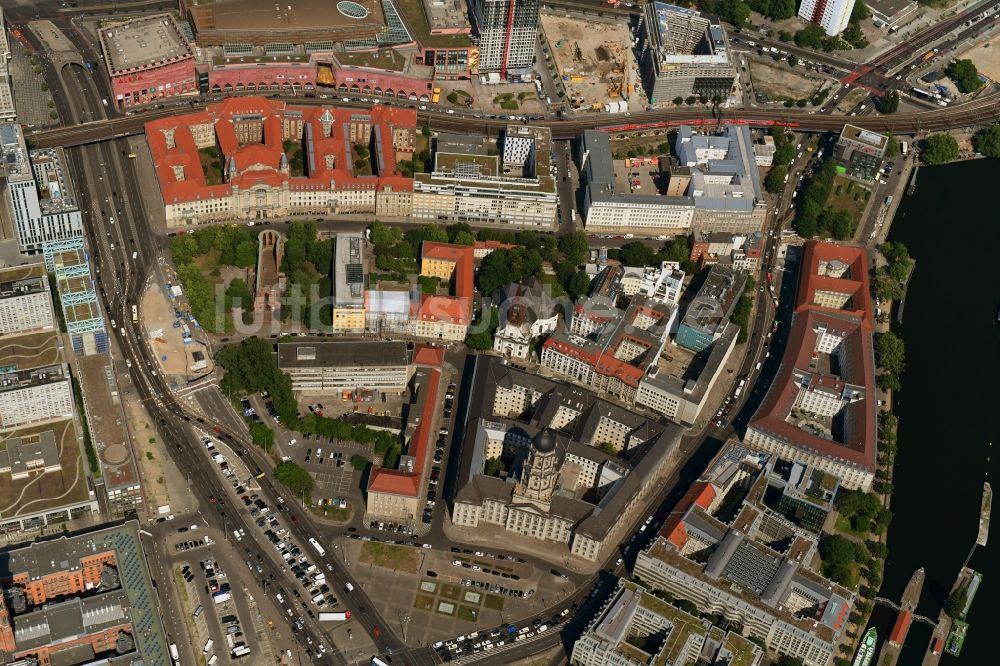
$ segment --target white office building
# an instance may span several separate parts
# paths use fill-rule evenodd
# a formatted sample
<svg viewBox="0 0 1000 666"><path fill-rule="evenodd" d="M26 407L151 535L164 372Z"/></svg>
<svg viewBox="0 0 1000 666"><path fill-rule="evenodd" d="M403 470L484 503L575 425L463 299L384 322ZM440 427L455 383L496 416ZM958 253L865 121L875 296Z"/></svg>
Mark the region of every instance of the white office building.
<svg viewBox="0 0 1000 666"><path fill-rule="evenodd" d="M45 149L28 152L20 126L14 123L0 124L0 151L2 155L5 180L3 184L4 202L16 233L21 252L29 254L40 252L45 242L83 237L82 218L68 173L63 166L64 160L60 149Z"/></svg>
<svg viewBox="0 0 1000 666"><path fill-rule="evenodd" d="M43 264L36 264L6 268L0 271L0 336L54 330L54 318L48 282Z"/></svg>
<svg viewBox="0 0 1000 666"><path fill-rule="evenodd" d="M800 18L818 25L829 35L833 36L838 35L847 27L855 4L855 0L802 0L798 14Z"/></svg>
<svg viewBox="0 0 1000 666"><path fill-rule="evenodd" d="M521 76L533 66L539 14L538 0L469 0L469 8L479 47L479 72L498 72L504 79L511 73Z"/></svg>

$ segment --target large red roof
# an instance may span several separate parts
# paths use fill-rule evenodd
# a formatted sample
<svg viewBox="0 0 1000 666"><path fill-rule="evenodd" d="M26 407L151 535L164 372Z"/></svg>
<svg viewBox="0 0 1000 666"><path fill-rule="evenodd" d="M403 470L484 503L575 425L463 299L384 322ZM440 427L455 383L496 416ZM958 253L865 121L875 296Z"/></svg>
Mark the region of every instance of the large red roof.
<svg viewBox="0 0 1000 666"><path fill-rule="evenodd" d="M471 246L424 241L421 248L421 259L433 259L453 262L452 289L454 296L436 296L426 295L422 297L417 315L421 321L444 321L456 324L469 325L471 321L471 311L474 292L473 280L474 264L474 252Z"/></svg>
<svg viewBox="0 0 1000 666"><path fill-rule="evenodd" d="M420 494L422 476L431 441L435 434L433 427L434 415L437 405L441 371L435 368L430 370L426 380L417 390L426 392L422 399L422 409L418 416L419 423L410 438L406 453L415 459L413 471L391 470L375 467L369 480L368 491L416 497Z"/></svg>
<svg viewBox="0 0 1000 666"><path fill-rule="evenodd" d="M827 312L843 312L862 320L867 329L872 330L872 304L870 293L867 252L862 247L813 241L805 243L795 311L811 309ZM816 298L817 292L830 292L849 295L849 299L844 308L840 310L819 305ZM820 274L822 265L828 265L834 262L838 262L847 268L841 277Z"/></svg>
<svg viewBox="0 0 1000 666"><path fill-rule="evenodd" d="M233 97L208 106L205 111L162 118L146 123L145 128L164 202L170 204L230 195L232 186L244 188L263 182L273 187L287 186L295 190L315 189L412 191L412 180L396 173L396 153L392 144L392 128L415 128L416 112L412 109L376 107L368 110L289 106L285 102L257 97ZM355 176L349 147L351 126L359 122L371 124L377 139L372 161L380 165L379 176ZM191 126L211 124L227 181L221 185L207 186ZM279 170L286 139L298 140L297 136L284 136L285 119L305 123L304 135L312 139L305 142L304 159L310 164L309 177L292 177ZM263 126L262 142L241 146L236 126L248 117L259 118ZM329 119L330 137L324 136L324 126ZM168 144L167 135L172 130L173 144ZM182 174L175 173L175 167L182 167Z"/></svg>
<svg viewBox="0 0 1000 666"><path fill-rule="evenodd" d="M898 646L902 645L907 635L912 619L912 612L903 610L898 614L888 640L892 644Z"/></svg>

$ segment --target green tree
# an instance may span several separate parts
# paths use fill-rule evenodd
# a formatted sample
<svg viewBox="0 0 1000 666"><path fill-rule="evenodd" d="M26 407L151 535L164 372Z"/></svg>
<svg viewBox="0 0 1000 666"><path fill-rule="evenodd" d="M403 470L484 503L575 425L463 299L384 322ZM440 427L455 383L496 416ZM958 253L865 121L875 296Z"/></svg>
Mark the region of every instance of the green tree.
<svg viewBox="0 0 1000 666"><path fill-rule="evenodd" d="M248 425L252 442L266 451L273 448L274 442L274 431L262 423L252 422Z"/></svg>
<svg viewBox="0 0 1000 666"><path fill-rule="evenodd" d="M900 153L899 142L894 135L889 134L888 137L885 153L885 157L890 159L896 157Z"/></svg>
<svg viewBox="0 0 1000 666"><path fill-rule="evenodd" d="M690 95L692 96L688 96L685 100L685 104L689 106L694 104L697 100L696 96Z"/></svg>
<svg viewBox="0 0 1000 666"><path fill-rule="evenodd" d="M794 67L798 64L799 60L797 56L793 54L790 54L787 58L788 64L793 67Z"/></svg>
<svg viewBox="0 0 1000 666"><path fill-rule="evenodd" d="M823 29L817 24L810 23L801 30L796 33L794 38L796 45L805 48L820 49L823 45L823 41L826 35Z"/></svg>
<svg viewBox="0 0 1000 666"><path fill-rule="evenodd" d="M646 266L653 265L655 258L655 252L645 244L638 241L634 241L624 244L620 249L620 261L627 266Z"/></svg>
<svg viewBox="0 0 1000 666"><path fill-rule="evenodd" d="M849 23L846 29L841 33L842 39L855 48L861 49L867 47L869 43L861 29L858 23Z"/></svg>
<svg viewBox="0 0 1000 666"><path fill-rule="evenodd" d="M673 101L674 105L679 106L683 104L684 102L684 98L680 96L676 96Z"/></svg>
<svg viewBox="0 0 1000 666"><path fill-rule="evenodd" d="M197 254L199 254L197 242L191 234L173 237L170 244L171 254L175 265L178 265L191 262Z"/></svg>
<svg viewBox="0 0 1000 666"><path fill-rule="evenodd" d="M353 468L358 471L363 471L366 469L370 462L367 457L359 454L355 454L350 457L350 462Z"/></svg>
<svg viewBox="0 0 1000 666"><path fill-rule="evenodd" d="M852 13L849 22L856 23L871 17L871 13L869 9L862 0L857 0L852 10Z"/></svg>
<svg viewBox="0 0 1000 666"><path fill-rule="evenodd" d="M245 281L241 278L236 277L232 280L226 290L227 308L238 307L244 310L253 310L253 296Z"/></svg>
<svg viewBox="0 0 1000 666"><path fill-rule="evenodd" d="M962 585L950 593L946 599L944 605L944 610L952 619L960 619L964 616L964 611L968 601L968 594L966 586Z"/></svg>
<svg viewBox="0 0 1000 666"><path fill-rule="evenodd" d="M311 502L311 495L314 485L314 481L309 472L295 463L290 461L286 461L279 464L275 469L274 476L277 481L288 488L295 496L300 498L305 502Z"/></svg>
<svg viewBox="0 0 1000 666"><path fill-rule="evenodd" d="M566 259L576 264L580 264L588 257L589 251L589 244L586 234L582 232L574 232L560 237L558 243L558 249L564 255Z"/></svg>
<svg viewBox="0 0 1000 666"><path fill-rule="evenodd" d="M769 193L776 194L780 193L783 189L785 183L785 179L788 175L788 171L786 165L777 165L772 167L765 179L765 188Z"/></svg>
<svg viewBox="0 0 1000 666"><path fill-rule="evenodd" d="M506 469L502 461L499 457L494 457L487 460L484 466L484 475L489 476L497 477Z"/></svg>
<svg viewBox="0 0 1000 666"><path fill-rule="evenodd" d="M393 246L401 240L402 236L401 230L397 227L388 227L378 220L375 220L370 228L370 240L376 246Z"/></svg>
<svg viewBox="0 0 1000 666"><path fill-rule="evenodd" d="M591 279L584 271L580 271L573 274L569 280L564 286L566 293L570 298L575 299L585 294L589 291Z"/></svg>
<svg viewBox="0 0 1000 666"><path fill-rule="evenodd" d="M877 102L879 111L884 114L892 114L897 112L900 98L898 90L888 90Z"/></svg>
<svg viewBox="0 0 1000 666"><path fill-rule="evenodd" d="M976 133L973 137L973 145L976 151L988 157L995 158L1000 157L1000 125L994 124Z"/></svg>
<svg viewBox="0 0 1000 666"><path fill-rule="evenodd" d="M890 330L876 335L874 348L876 365L887 373L899 376L905 367L905 348L903 340Z"/></svg>
<svg viewBox="0 0 1000 666"><path fill-rule="evenodd" d="M477 317L470 328L470 332L465 339L465 344L472 349L483 351L493 349L493 336L495 331L499 324L499 313L497 307L492 307L485 313ZM483 316L488 317L488 325L483 326L482 320Z"/></svg>
<svg viewBox="0 0 1000 666"><path fill-rule="evenodd" d="M946 68L945 73L953 80L960 91L964 93L970 93L976 91L985 84L980 78L975 64L969 59L953 60Z"/></svg>
<svg viewBox="0 0 1000 666"><path fill-rule="evenodd" d="M789 655L780 655L779 660L778 658L777 666L803 666L803 662L801 658L788 656Z"/></svg>

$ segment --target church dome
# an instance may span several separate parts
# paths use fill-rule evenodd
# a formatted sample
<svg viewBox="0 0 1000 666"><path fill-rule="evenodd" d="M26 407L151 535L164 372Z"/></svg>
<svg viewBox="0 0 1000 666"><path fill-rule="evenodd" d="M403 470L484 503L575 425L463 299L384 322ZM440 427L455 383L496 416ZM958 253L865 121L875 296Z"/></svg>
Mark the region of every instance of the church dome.
<svg viewBox="0 0 1000 666"><path fill-rule="evenodd" d="M542 453L547 453L553 451L556 446L556 440L554 435L550 430L546 429L537 434L534 440L534 446L536 450Z"/></svg>

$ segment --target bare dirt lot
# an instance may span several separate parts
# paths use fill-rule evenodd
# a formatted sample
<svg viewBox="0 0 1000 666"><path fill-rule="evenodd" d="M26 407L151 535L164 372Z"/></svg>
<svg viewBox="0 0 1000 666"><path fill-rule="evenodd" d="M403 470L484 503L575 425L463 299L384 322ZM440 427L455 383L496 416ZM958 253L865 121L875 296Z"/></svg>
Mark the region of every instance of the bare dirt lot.
<svg viewBox="0 0 1000 666"><path fill-rule="evenodd" d="M819 89L823 82L821 78L797 73L788 68L769 64L758 60L750 60L750 72L754 90L767 96L773 100L789 98L796 99L809 98Z"/></svg>
<svg viewBox="0 0 1000 666"><path fill-rule="evenodd" d="M579 19L542 14L540 20L545 37L549 56L555 60L558 77L569 76L571 81L563 81L569 98L579 97L583 107L618 99L617 94L622 84L623 70L630 73L630 80L634 91L640 80L630 45L631 37L626 24L610 24L590 23ZM630 106L640 107L637 94L630 96Z"/></svg>
<svg viewBox="0 0 1000 666"><path fill-rule="evenodd" d="M986 42L977 45L958 55L957 58L962 59L968 59L972 60L979 72L992 81L1000 81L1000 35Z"/></svg>
<svg viewBox="0 0 1000 666"><path fill-rule="evenodd" d="M171 376L191 374L201 374L212 369L210 356L201 343L194 341L190 344L183 344L182 328L173 328L174 318L173 304L169 302L161 285L152 282L143 295L141 309L143 324L150 337L150 344L160 362L164 374ZM194 362L192 355L193 351L202 351L209 366L197 371L192 369Z"/></svg>
<svg viewBox="0 0 1000 666"><path fill-rule="evenodd" d="M869 95L868 91L862 88L853 88L845 94L842 94L835 108L838 113L845 113L849 111Z"/></svg>

